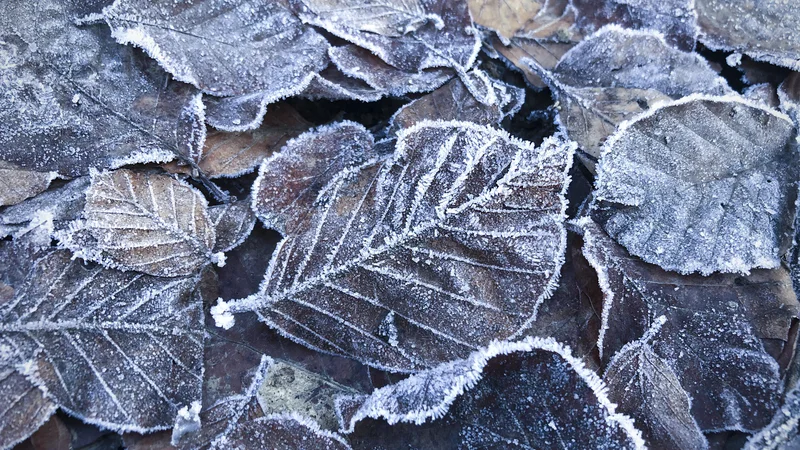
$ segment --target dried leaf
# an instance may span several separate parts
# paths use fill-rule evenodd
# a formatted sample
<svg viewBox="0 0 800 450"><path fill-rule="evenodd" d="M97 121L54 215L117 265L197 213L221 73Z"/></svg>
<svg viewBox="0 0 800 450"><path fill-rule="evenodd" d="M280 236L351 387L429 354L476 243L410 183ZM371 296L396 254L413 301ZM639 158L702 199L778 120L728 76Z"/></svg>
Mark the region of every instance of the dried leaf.
<svg viewBox="0 0 800 450"><path fill-rule="evenodd" d="M245 450L263 447L265 442L276 448L282 448L296 450L347 450L352 449L341 436L322 429L314 422L297 415L271 415L238 424L229 434L217 442L213 449Z"/></svg>
<svg viewBox="0 0 800 450"><path fill-rule="evenodd" d="M8 59L0 83L0 91L4 100L0 109L0 159L25 169L44 172L54 171L67 177L87 174L90 168L113 168L132 163L169 161L178 156L189 155L192 148L201 147L204 136L200 93L192 87L170 81L169 76L137 52L118 45L103 27L96 25L77 26L74 22L83 11L84 2L8 0L0 4L0 52Z"/></svg>
<svg viewBox="0 0 800 450"><path fill-rule="evenodd" d="M379 100L387 94L385 91L375 89L361 79L352 77L347 75L333 65L326 69L315 76L302 93L303 97L313 100L325 99L326 100L355 100L365 102L371 102Z"/></svg>
<svg viewBox="0 0 800 450"><path fill-rule="evenodd" d="M46 392L49 398L63 409L87 422L120 431L132 430L144 432L170 427L178 408L200 398L203 336L200 301L192 293L198 279L191 277L167 279L87 265L72 259L69 252L51 248L36 252L14 240L0 245L0 259L7 262L0 272L2 283L10 288L10 294L0 307L0 366L5 370L13 368ZM16 385L10 395L31 394L31 387ZM14 406L12 412L32 405L29 397L25 402L5 403ZM23 412L29 414L47 410L47 404Z"/></svg>
<svg viewBox="0 0 800 450"><path fill-rule="evenodd" d="M417 72L428 68L447 67L466 72L473 64L480 47L480 39L472 24L466 2L454 2L446 0L403 1L391 0L382 3L365 0L289 0L296 12L303 22L320 27L336 36L368 50L390 65L407 72ZM403 11L412 11L416 9L411 5L421 5L423 10L411 14L416 18L407 21L403 29L392 35L383 35L368 31L359 19L351 19L359 16L365 18L379 15L388 7ZM389 15L390 20L401 16ZM380 19L376 24L387 23Z"/></svg>
<svg viewBox="0 0 800 450"><path fill-rule="evenodd" d="M3 332L0 336L0 404L4 405L2 414L0 414L0 449L6 450L25 440L47 421L57 409L57 405L45 396L44 390L34 385L21 373L13 367L10 353L14 351ZM4 308L4 303L12 299L6 297L4 292L0 292L0 308ZM4 280L0 277L0 287L7 288Z"/></svg>
<svg viewBox="0 0 800 450"><path fill-rule="evenodd" d="M530 70L529 61L535 61L538 68L549 71L553 69L569 50L575 46L578 42L552 42L548 40L516 38L512 39L508 46L502 44L498 38L491 38L493 48L507 61L521 70L527 82L535 88L542 89L548 86L538 72Z"/></svg>
<svg viewBox="0 0 800 450"><path fill-rule="evenodd" d="M46 245L50 246L49 235L67 228L70 222L79 218L85 205L85 193L90 184L89 177L79 177L62 186L52 189L20 203L6 208L0 214L0 236L18 235L28 229L34 228L45 223L49 229L47 230L48 238Z"/></svg>
<svg viewBox="0 0 800 450"><path fill-rule="evenodd" d="M762 341L777 340L788 344L790 327L800 311L787 270L756 270L748 277L726 274L718 274L708 277L697 275L681 275L635 259L590 220L582 219L579 223L584 232L584 254L597 271L604 297L603 326L598 344L603 360L607 361L627 344L636 341L648 331L659 317L665 316L666 321L650 345L653 351L671 370L691 399L691 413L702 430L756 430L764 426L778 407L783 390L780 371L775 354L768 353Z"/></svg>
<svg viewBox="0 0 800 450"><path fill-rule="evenodd" d="M543 8L546 1L528 0L469 0L468 2L471 14L475 23L494 30L504 39L510 39L515 36L518 31L522 29L530 22L534 21Z"/></svg>
<svg viewBox="0 0 800 450"><path fill-rule="evenodd" d="M15 205L46 190L52 181L58 175L54 172L40 172L23 169L13 164L0 160L0 206Z"/></svg>
<svg viewBox="0 0 800 450"><path fill-rule="evenodd" d="M745 53L755 59L790 68L794 70L800 70L800 37L795 26L800 20L800 11L790 3L780 2L751 2L744 0L694 0L700 34L700 42L712 49Z"/></svg>
<svg viewBox="0 0 800 450"><path fill-rule="evenodd" d="M792 72L780 85L777 92L780 102L780 106L781 110L791 117L794 122L796 127L800 129L800 72Z"/></svg>
<svg viewBox="0 0 800 450"><path fill-rule="evenodd" d="M666 318L663 316L656 319L651 329L640 339L629 343L617 352L607 367L604 378L609 390L608 396L618 407L621 412L631 416L641 431L645 440L652 448L675 449L708 449L708 442L690 412L691 400L681 386L680 381L667 363L653 351L648 341L656 335Z"/></svg>
<svg viewBox="0 0 800 450"><path fill-rule="evenodd" d="M264 162L254 189L256 214L266 223L282 225L286 238L279 244L259 293L242 300L218 304L212 312L221 323L231 324L234 312L257 311L267 323L306 346L352 357L372 366L399 371L415 370L460 357L493 340L515 336L531 319L538 304L554 290L564 253L566 234L563 224L565 204L564 194L573 146L550 138L540 149L494 129L466 122L422 122L400 134L394 156L365 159L371 149L369 132L347 122L306 134L291 142L280 156Z"/></svg>
<svg viewBox="0 0 800 450"><path fill-rule="evenodd" d="M746 272L753 268L771 268L780 266L780 258L792 243L792 222L800 177L800 157L796 141L797 133L789 119L778 112L734 96L720 97L690 96L678 101L661 105L621 127L606 143L603 157L598 170L595 215L609 234L633 254L648 262L683 273Z"/></svg>
<svg viewBox="0 0 800 450"><path fill-rule="evenodd" d="M142 48L178 80L191 84L209 94L220 96L236 96L257 94L270 99L268 103L299 92L312 74L322 70L327 64L326 52L328 44L322 36L299 21L282 1L264 2L226 2L221 0L179 1L116 0L113 5L103 10L103 14L112 30L112 35L121 43L134 45Z"/></svg>
<svg viewBox="0 0 800 450"><path fill-rule="evenodd" d="M46 422L26 441L16 448L16 450L71 450L71 434L68 428L58 416L54 415Z"/></svg>
<svg viewBox="0 0 800 450"><path fill-rule="evenodd" d="M432 418L434 422L419 427L408 427L405 432L420 433L412 428L424 429L439 425L457 442L447 448L507 448L514 446L529 448L547 448L564 447L605 449L644 448L639 432L628 417L615 412L615 406L606 398L603 382L572 355L568 349L550 339L530 338L516 343L496 343L474 353L467 359L444 364L378 390L368 397L340 399L343 431L354 434L349 435L353 448L392 448L393 433L375 436L366 418L383 419L389 423L406 422L422 424Z"/></svg>
<svg viewBox="0 0 800 450"><path fill-rule="evenodd" d="M91 174L91 186L86 195L83 219L72 223L69 229L56 235L63 246L72 250L78 257L122 270L133 270L153 275L172 277L192 274L210 262L224 263L224 255L214 253L216 234L207 210L207 203L200 192L188 184L166 175L145 173L122 169L115 171Z"/></svg>
<svg viewBox="0 0 800 450"><path fill-rule="evenodd" d="M777 450L784 449L786 450L798 448L800 444L800 430L798 427L800 424L800 390L796 387L787 394L784 404L776 413L771 422L762 430L750 437L744 447L744 450Z"/></svg>
<svg viewBox="0 0 800 450"><path fill-rule="evenodd" d="M399 37L417 30L429 20L436 20L426 15L425 7L421 0L395 1L391 0L377 1L351 0L303 0L303 3L311 14L322 16L331 21L345 23L348 27L358 31L373 33L389 37Z"/></svg>
<svg viewBox="0 0 800 450"><path fill-rule="evenodd" d="M236 202L209 207L208 209L208 216L215 230L216 240L213 252L227 252L238 246L249 236L252 231L256 221L256 217L250 207L250 199L246 199Z"/></svg>

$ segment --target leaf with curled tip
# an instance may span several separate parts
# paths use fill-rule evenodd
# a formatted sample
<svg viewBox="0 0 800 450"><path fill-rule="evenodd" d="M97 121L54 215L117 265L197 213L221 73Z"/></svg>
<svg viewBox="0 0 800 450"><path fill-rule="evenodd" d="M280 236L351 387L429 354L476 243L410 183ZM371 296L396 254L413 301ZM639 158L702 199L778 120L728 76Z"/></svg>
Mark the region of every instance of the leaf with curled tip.
<svg viewBox="0 0 800 450"><path fill-rule="evenodd" d="M87 422L120 431L153 431L171 426L178 409L200 398L203 367L202 354L203 343L202 304L194 293L197 277L161 278L110 269L72 259L68 251L51 248L35 251L18 240L0 245L0 258L7 262L0 271L0 282L10 290L0 308L0 346L5 354L12 348L16 355L13 360L3 358L0 370L14 369L47 394L47 398L63 409ZM28 401L3 404L23 408L31 405ZM29 391L30 386L16 386Z"/></svg>
<svg viewBox="0 0 800 450"><path fill-rule="evenodd" d="M642 449L645 445L631 419L615 411L615 407L607 398L602 380L571 355L570 350L551 339L529 338L518 342L496 342L470 355L467 359L451 362L416 374L407 379L375 391L369 396L339 399L342 427L354 448L390 449L395 439L404 440L393 427L381 433L375 433L375 421L370 419L385 420L390 425L400 422L414 423L419 426L400 427L406 434L419 435L433 429L439 440L450 442L445 448L551 448L562 447L612 449Z"/></svg>
<svg viewBox="0 0 800 450"><path fill-rule="evenodd" d="M69 229L56 234L62 246L70 249L79 257L121 270L133 270L157 276L181 276L193 274L209 262L224 263L224 255L214 251L216 240L215 229L207 210L207 202L200 192L188 184L166 175L137 172L126 169L107 172L93 172L82 219L72 223Z"/></svg>
<svg viewBox="0 0 800 450"><path fill-rule="evenodd" d="M54 172L42 172L23 169L13 164L0 160L0 206L15 205L46 190L52 181L58 174Z"/></svg>
<svg viewBox="0 0 800 450"><path fill-rule="evenodd" d="M169 76L137 51L118 45L108 34L108 30L99 25L77 25L73 23L85 9L87 2L39 1L8 0L0 3L0 55L7 63L0 78L0 95L4 100L0 106L0 160L27 170L58 173L70 177L87 174L91 167L101 169L114 168L131 163L164 162L189 155L192 149L201 146L205 133L199 91L190 86L171 81Z"/></svg>
<svg viewBox="0 0 800 450"><path fill-rule="evenodd" d="M211 449L220 449L245 450L262 447L266 442L275 447L296 450L350 450L351 448L343 438L337 434L321 429L316 423L298 415L281 414L261 417L250 421L240 423L227 435L215 442Z"/></svg>
<svg viewBox="0 0 800 450"><path fill-rule="evenodd" d="M645 440L652 447L667 449L707 449L709 444L690 412L691 400L680 384L676 375L665 361L653 351L648 341L656 336L667 317L662 316L655 319L651 329L640 339L627 344L615 354L605 371L604 380L608 387L608 395L621 412L631 416L641 431Z"/></svg>
<svg viewBox="0 0 800 450"><path fill-rule="evenodd" d="M467 355L470 351L493 340L514 336L532 319L536 306L553 292L564 256L566 233L564 226L565 189L574 146L551 138L539 148L489 127L463 122L421 122L400 134L394 156L375 156L369 132L350 122L322 128L291 141L280 155L264 163L254 189L254 210L268 225L279 227L286 237L278 246L259 294L215 306L215 316L229 324L234 312L257 311L267 323L306 346L352 357L372 366L408 372Z"/></svg>
<svg viewBox="0 0 800 450"><path fill-rule="evenodd" d="M334 66L330 66L314 76L308 86L304 89L300 95L305 98L313 100L355 100L363 102L371 102L379 100L388 93L382 90L376 89L361 79L352 77L347 75Z"/></svg>
<svg viewBox="0 0 800 450"><path fill-rule="evenodd" d="M661 105L621 127L607 142L598 171L596 198L593 215L613 238L634 255L665 269L683 273L746 272L753 268L771 268L780 266L780 259L792 243L792 220L795 214L798 182L800 178L800 154L796 140L797 132L789 118L779 112L734 96L718 97L690 96L678 101Z"/></svg>
<svg viewBox="0 0 800 450"><path fill-rule="evenodd" d="M795 71L800 70L800 36L797 32L796 24L800 21L800 12L792 2L749 2L745 0L695 0L694 2L700 34L699 41L713 50L723 50L744 53L755 59L790 68Z"/></svg>
<svg viewBox="0 0 800 450"><path fill-rule="evenodd" d="M778 407L783 391L780 366L776 360L787 347L792 348L790 330L800 311L787 270L755 270L747 278L729 274L716 274L708 277L668 272L632 257L595 223L585 218L578 222L584 233L584 254L597 272L603 294L602 328L598 344L603 360L607 362L626 345L641 338L662 315L667 319L649 347L671 370L691 399L691 413L702 430L756 430L765 426Z"/></svg>
<svg viewBox="0 0 800 450"><path fill-rule="evenodd" d="M317 32L301 23L283 1L265 2L228 2L219 0L179 1L116 0L113 5L103 10L103 15L113 31L112 35L121 43L134 45L142 48L178 80L192 84L206 93L222 97L254 97L259 104L264 105L299 92L307 85L311 77L327 65L327 41ZM258 120L237 126L233 117L230 123L210 121L215 127L232 131L242 131L244 127L258 127Z"/></svg>
<svg viewBox="0 0 800 450"><path fill-rule="evenodd" d="M368 50L390 65L407 72L418 72L425 69L447 67L462 71L468 70L474 63L480 48L480 37L473 27L466 2L454 2L446 0L430 0L416 1L388 0L381 2L361 0L289 0L294 10L303 22L322 28L336 36ZM345 20L356 12L359 16L367 18L376 15L390 7L396 11L415 11L407 16L403 29L396 33L387 35L366 31L365 25L358 20ZM403 15L384 15L390 19L399 19ZM382 19L375 24L386 23Z"/></svg>

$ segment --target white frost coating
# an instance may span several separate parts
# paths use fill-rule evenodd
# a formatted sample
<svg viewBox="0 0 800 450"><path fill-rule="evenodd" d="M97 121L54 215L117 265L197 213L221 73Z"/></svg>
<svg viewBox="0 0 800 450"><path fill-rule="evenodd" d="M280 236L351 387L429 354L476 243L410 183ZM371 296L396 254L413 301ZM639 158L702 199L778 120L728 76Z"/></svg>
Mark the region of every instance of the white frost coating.
<svg viewBox="0 0 800 450"><path fill-rule="evenodd" d="M171 445L176 446L183 435L198 431L201 427L201 419L199 415L201 408L201 401L194 401L189 405L185 406L179 410L176 416L171 438Z"/></svg>
<svg viewBox="0 0 800 450"><path fill-rule="evenodd" d="M215 325L224 329L230 329L235 323L235 317L230 313L229 303L224 301L221 297L217 299L217 304L210 309L210 312L215 322Z"/></svg>
<svg viewBox="0 0 800 450"><path fill-rule="evenodd" d="M626 344L614 354L611 360L606 367L606 369L617 365L617 360L628 357L626 354L639 348L645 345L649 345L649 341L650 343L660 331L662 327L667 321L666 316L662 315L654 319L650 327L641 338ZM584 237L590 234L585 232ZM600 342L598 340L598 347L600 346ZM604 295L606 292L604 289Z"/></svg>
<svg viewBox="0 0 800 450"><path fill-rule="evenodd" d="M494 341L488 346L473 353L466 359L443 364L435 368L420 372L395 384L378 389L366 397L347 423L340 423L342 433L352 433L357 423L367 418L386 420L391 425L402 422L421 424L430 419L438 419L445 415L456 398L472 389L482 378L482 372L490 360L498 356L539 350L557 353L571 367L593 392L598 402L608 413L607 421L616 423L625 430L637 449L645 449L646 447L641 435L630 418L623 414L616 413L616 405L609 400L605 384L599 376L585 366L581 360L573 356L570 348L561 344L550 338L528 337L524 340L515 342L503 341ZM401 394L419 392L417 388L420 381L427 379L443 379L450 385L437 393L436 404L430 408L422 410L399 404L395 399ZM337 402L337 414L343 418L338 406L345 401L358 399L351 397L341 397Z"/></svg>
<svg viewBox="0 0 800 450"><path fill-rule="evenodd" d="M174 152L157 148L153 148L151 149L141 149L138 151L132 152L124 157L110 160L108 164L108 169L116 169L125 166L130 165L154 163L166 163L172 161L176 156Z"/></svg>
<svg viewBox="0 0 800 450"><path fill-rule="evenodd" d="M585 226L593 221L588 217L582 217L573 223L583 232L584 246L582 253L583 255L597 274L599 284L603 293L603 303L601 317L601 322L597 344L600 358L603 358L605 335L608 329L609 317L613 306L614 298L614 292L610 285L608 270L595 255L595 243L593 234Z"/></svg>
<svg viewBox="0 0 800 450"><path fill-rule="evenodd" d="M272 414L260 417L244 424L257 424L269 422L277 422L281 424L288 422L294 422L304 427L314 435L322 438L332 440L340 444L343 449L348 450L352 450L348 442L341 435L320 428L317 422L307 417L291 412L292 413ZM232 448L230 433L236 429L232 429L216 438L211 444L211 448L217 450L225 450Z"/></svg>

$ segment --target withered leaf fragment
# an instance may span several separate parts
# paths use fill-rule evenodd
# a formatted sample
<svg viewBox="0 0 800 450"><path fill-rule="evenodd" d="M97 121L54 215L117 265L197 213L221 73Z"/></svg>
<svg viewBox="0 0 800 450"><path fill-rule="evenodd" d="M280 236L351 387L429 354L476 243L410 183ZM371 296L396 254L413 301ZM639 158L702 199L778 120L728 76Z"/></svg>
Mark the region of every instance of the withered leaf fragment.
<svg viewBox="0 0 800 450"><path fill-rule="evenodd" d="M67 176L86 175L91 167L101 169L114 168L130 163L165 162L191 153L191 149L200 146L205 135L200 94L194 87L171 81L169 76L137 51L117 44L102 25L76 25L75 21L90 8L88 0L31 2L20 0L11 0L0 3L0 54L5 62L0 77L0 124L0 160L28 170L57 173Z"/></svg>
<svg viewBox="0 0 800 450"><path fill-rule="evenodd" d="M108 267L170 277L191 275L210 262L224 264L224 255L215 251L216 239L215 227L207 210L207 202L200 192L188 184L165 175L121 169L114 171L91 174L91 186L87 192L82 219L76 221L66 230L56 234L62 245L84 259L98 262Z"/></svg>
<svg viewBox="0 0 800 450"><path fill-rule="evenodd" d="M778 112L735 96L717 97L691 96L678 101L661 105L621 127L607 142L598 170L595 215L612 237L634 255L667 269L683 273L746 272L753 268L772 268L780 265L780 258L792 243L792 221L795 215L798 182L800 178L800 154L796 140L797 132L789 118Z"/></svg>
<svg viewBox="0 0 800 450"><path fill-rule="evenodd" d="M130 272L122 272L73 259L68 251L49 248L39 251L16 240L0 244L0 259L6 262L0 271L0 281L4 287L4 300L0 306L0 371L20 374L37 386L11 385L20 391L9 393L16 396L28 392L26 401L4 403L4 418L13 417L17 407L37 418L37 410L31 407L30 396L40 389L46 391L49 399L63 409L87 422L120 431L153 431L171 426L178 409L201 397L203 333L201 301L192 293L197 282L195 277L161 278ZM40 412L49 408L45 403Z"/></svg>
<svg viewBox="0 0 800 450"><path fill-rule="evenodd" d="M282 153L264 163L254 189L254 210L267 225L279 227L285 236L274 255L260 292L247 298L215 306L214 315L229 325L234 312L257 311L267 323L306 346L348 356L374 366L399 371L411 371L466 356L470 351L493 340L513 337L531 320L537 305L553 291L564 256L566 233L564 228L565 186L574 146L550 138L539 148L489 127L454 121L421 122L400 134L393 156L373 156L372 137L364 128L351 123L338 124L305 134L290 142Z"/></svg>
<svg viewBox="0 0 800 450"><path fill-rule="evenodd" d="M50 183L58 175L54 172L42 172L23 169L13 164L0 160L0 206L14 205L17 204L46 190Z"/></svg>
<svg viewBox="0 0 800 450"><path fill-rule="evenodd" d="M765 426L779 406L783 389L777 355L767 352L764 342L779 341L790 347L790 329L800 310L788 273L785 269L755 270L747 277L730 274L717 274L707 277L668 272L632 257L595 223L585 218L579 221L584 233L584 254L597 272L603 292L602 328L598 344L605 362L647 333L657 321L663 321L661 328L649 341L649 348L672 372L691 399L691 413L701 430L757 430Z"/></svg>
<svg viewBox="0 0 800 450"><path fill-rule="evenodd" d="M0 449L7 450L26 439L48 420L57 409L57 405L50 399L45 396L44 390L30 382L24 374L17 370L13 365L20 362L11 354L15 351L2 335L0 336L0 404L4 405L2 414L0 414ZM11 299L4 294L10 289L0 278L0 306Z"/></svg>
<svg viewBox="0 0 800 450"><path fill-rule="evenodd" d="M645 447L640 435L630 418L615 411L615 407L606 396L604 384L595 373L589 370L564 347L551 339L530 338L517 342L497 342L472 354L466 359L443 364L361 397L341 397L337 399L344 432L348 432L353 448L393 448L394 432L374 433L372 419L386 420L390 425L399 422L416 423L420 427L404 427L405 434L420 434L423 430L437 427L440 435L448 436L451 442L447 448L551 448L639 449Z"/></svg>

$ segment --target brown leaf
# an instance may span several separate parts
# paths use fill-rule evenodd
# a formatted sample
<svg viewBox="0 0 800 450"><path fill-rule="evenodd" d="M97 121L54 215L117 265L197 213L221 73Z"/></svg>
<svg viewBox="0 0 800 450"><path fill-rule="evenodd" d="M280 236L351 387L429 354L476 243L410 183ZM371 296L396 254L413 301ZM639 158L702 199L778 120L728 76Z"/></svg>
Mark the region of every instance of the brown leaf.
<svg viewBox="0 0 800 450"><path fill-rule="evenodd" d="M0 416L0 448L8 449L23 441L31 435L55 413L57 405L44 395L44 391L30 382L23 374L8 365L9 361L5 358L11 356L5 354L10 348L1 333L0 336L0 377L0 402L3 406L4 411ZM4 306L0 300L0 307Z"/></svg>
<svg viewBox="0 0 800 450"><path fill-rule="evenodd" d="M0 206L15 205L46 190L57 174L54 172L42 172L23 169L13 164L0 160Z"/></svg>
<svg viewBox="0 0 800 450"><path fill-rule="evenodd" d="M575 10L567 0L469 0L469 7L475 23L493 30L499 35L503 43L507 44L515 38L521 38L529 40L536 40L543 43L547 41L564 41L568 40L577 41L580 33L573 27L575 20Z"/></svg>
<svg viewBox="0 0 800 450"><path fill-rule="evenodd" d="M217 449L247 450L262 447L266 441L276 448L282 448L296 450L347 450L351 448L341 436L321 429L314 422L297 415L271 415L238 424L228 435L212 448Z"/></svg>
<svg viewBox="0 0 800 450"><path fill-rule="evenodd" d="M68 428L57 415L53 415L26 441L14 448L17 450L71 450L71 445L72 437Z"/></svg>
<svg viewBox="0 0 800 450"><path fill-rule="evenodd" d="M215 245L212 251L217 252L227 252L237 247L249 236L253 229L256 221L256 217L251 208L251 199L247 198L236 202L213 206L208 208L208 212L209 218L215 230L216 238Z"/></svg>

